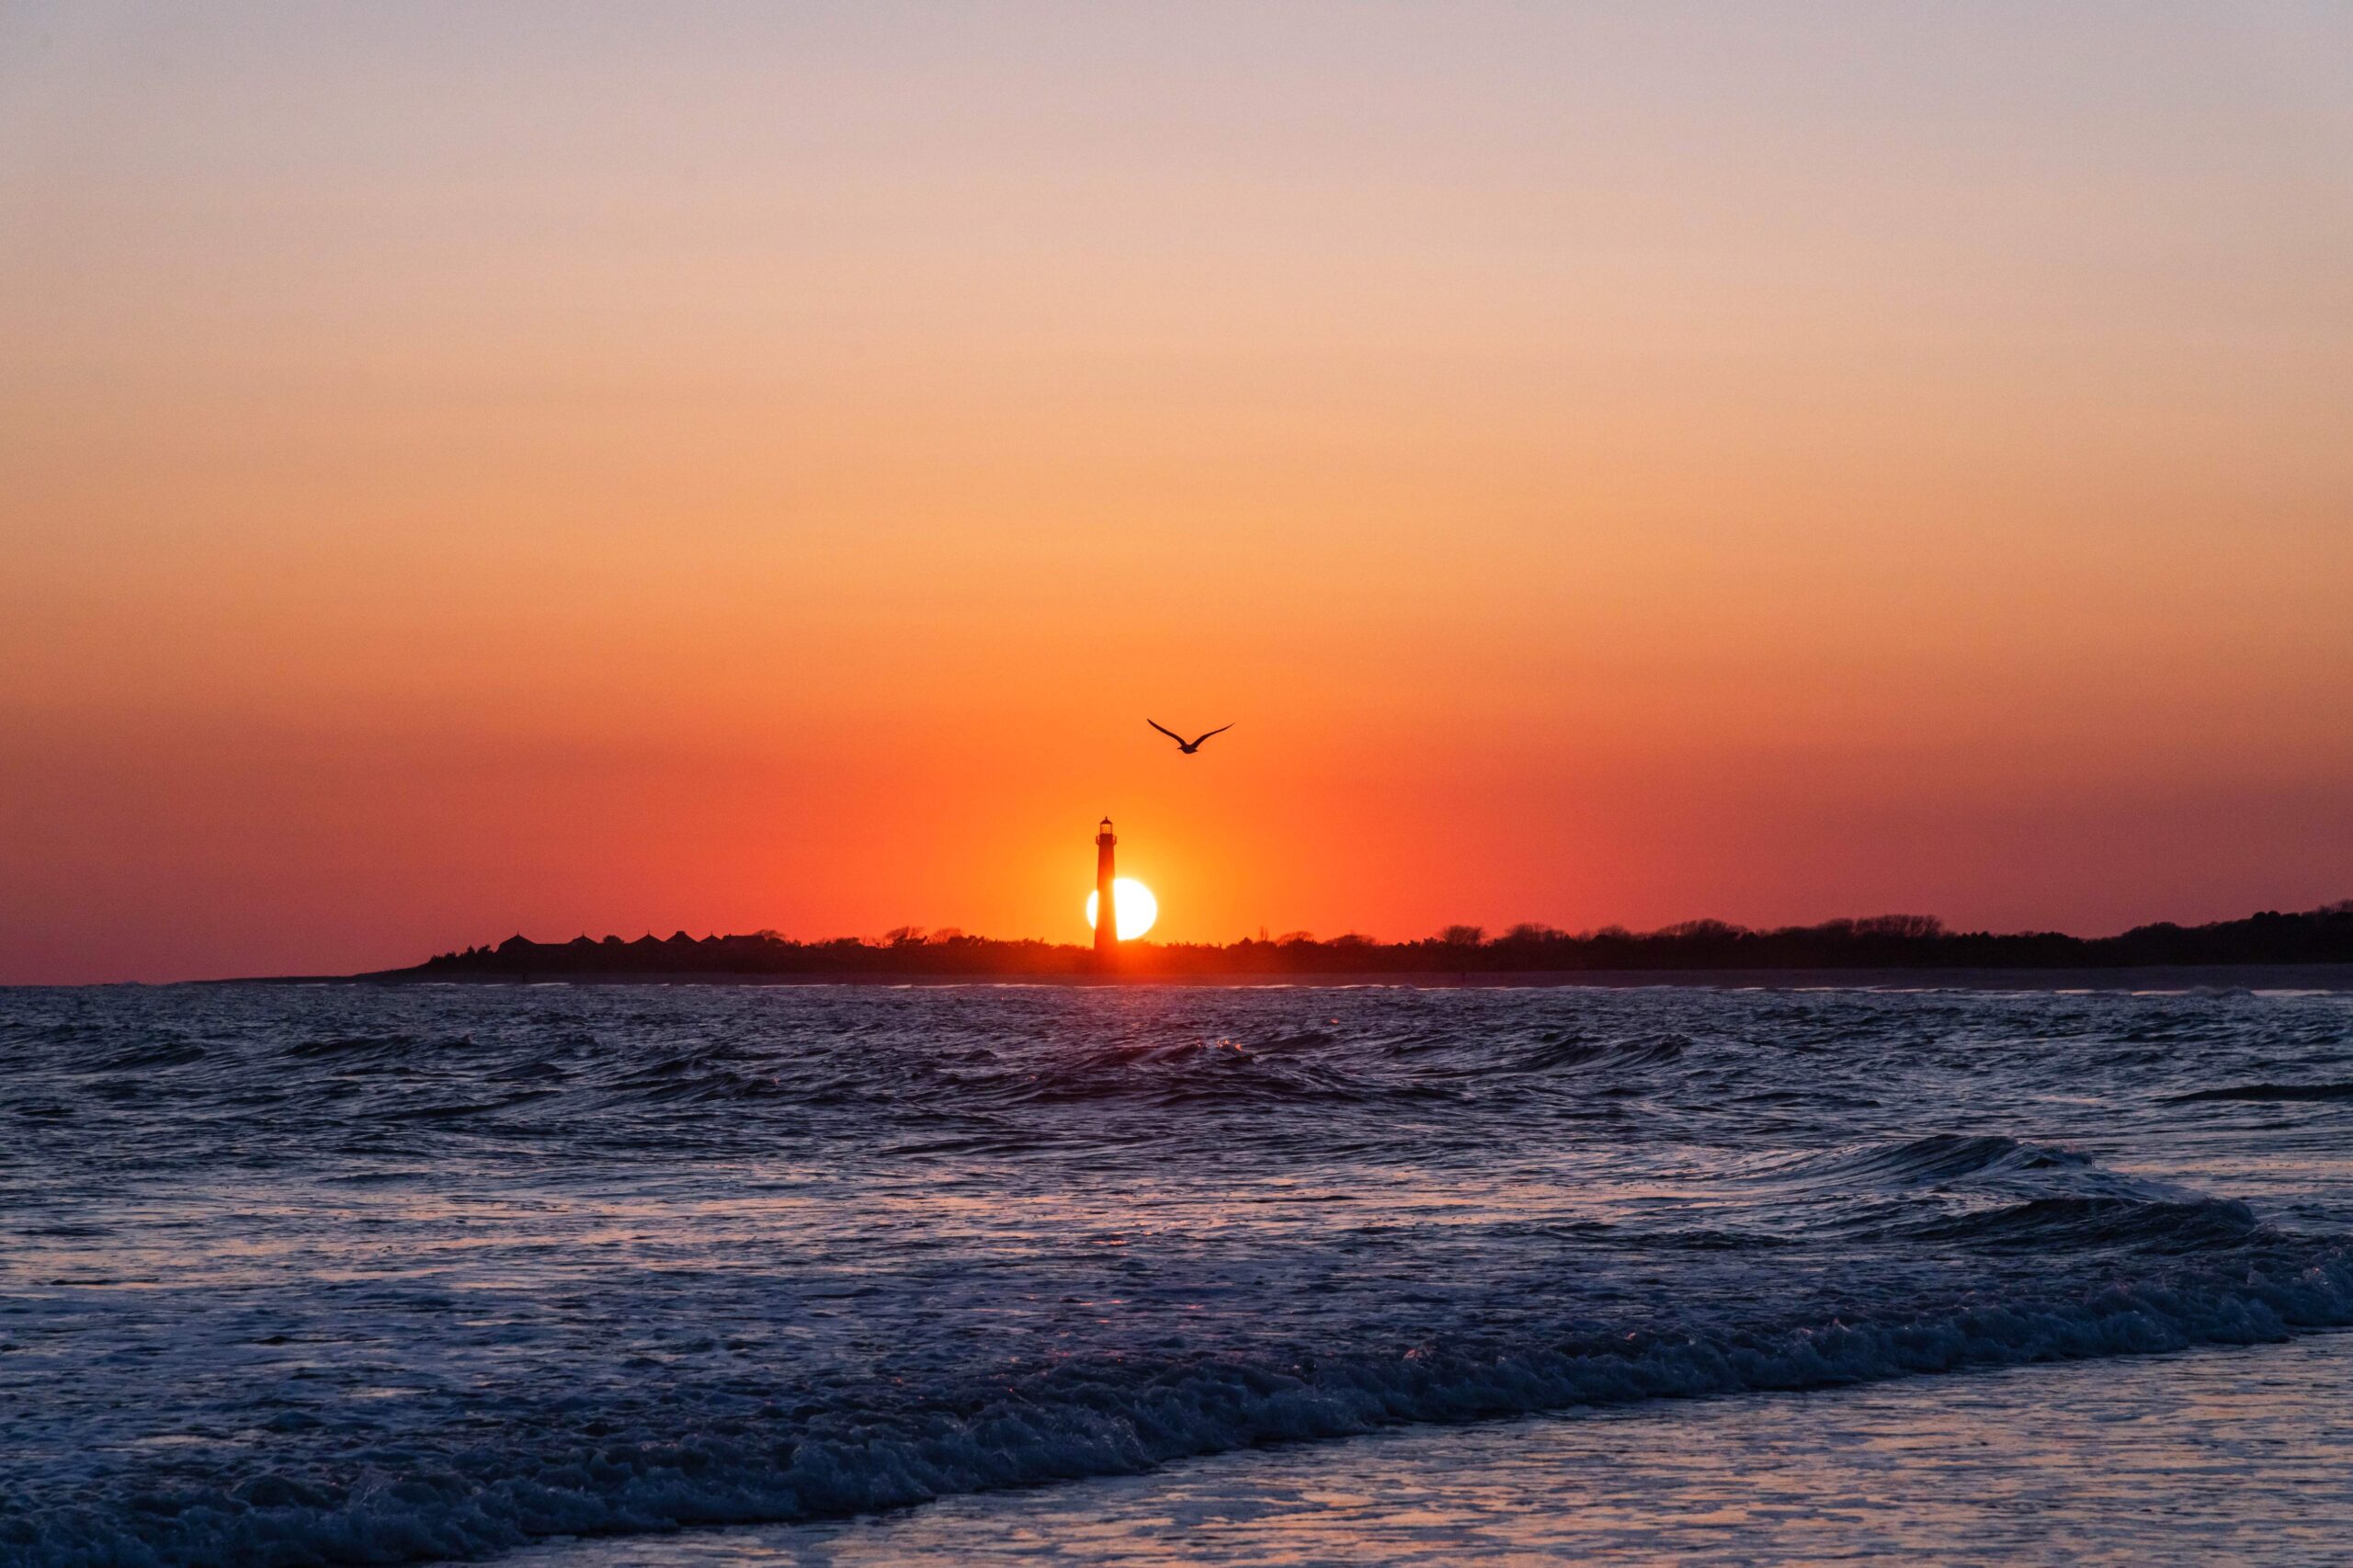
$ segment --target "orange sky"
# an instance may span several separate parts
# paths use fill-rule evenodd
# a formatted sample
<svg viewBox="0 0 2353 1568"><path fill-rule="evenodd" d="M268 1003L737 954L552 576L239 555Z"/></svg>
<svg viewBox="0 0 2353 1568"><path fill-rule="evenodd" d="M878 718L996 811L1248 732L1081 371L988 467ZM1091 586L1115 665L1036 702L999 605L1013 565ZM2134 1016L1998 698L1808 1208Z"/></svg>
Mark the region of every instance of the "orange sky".
<svg viewBox="0 0 2353 1568"><path fill-rule="evenodd" d="M375 968L503 936L760 929L819 937L911 923L1079 940L1095 817L1110 812L1175 939L1298 929L1415 937L1447 922L1798 921L1894 909L2087 932L2353 895L2353 19L2313 6L120 6L83 1L0 10L0 982ZM1144 729L1144 720L1237 729L1188 759Z"/></svg>

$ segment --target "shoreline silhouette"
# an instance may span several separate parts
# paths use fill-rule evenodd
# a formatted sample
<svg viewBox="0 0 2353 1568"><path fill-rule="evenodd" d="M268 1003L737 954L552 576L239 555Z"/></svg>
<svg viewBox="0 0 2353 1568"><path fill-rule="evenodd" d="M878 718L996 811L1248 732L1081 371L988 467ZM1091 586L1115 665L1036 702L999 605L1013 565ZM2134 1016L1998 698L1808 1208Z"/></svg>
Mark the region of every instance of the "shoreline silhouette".
<svg viewBox="0 0 2353 1568"><path fill-rule="evenodd" d="M541 981L712 983L1133 982L1482 983L1506 976L1524 983L1759 983L1759 977L1860 974L1884 985L1912 975L1936 984L2000 983L2004 976L2033 976L2036 986L2163 971L2204 983L2247 984L2280 980L2353 983L2353 899L2299 913L2269 912L2188 927L2165 921L2097 938L2055 932L1951 932L1932 916L1888 915L1765 930L1699 919L1642 934L1613 927L1574 934L1529 924L1495 934L1461 925L1421 939L1387 943L1352 933L1323 940L1305 933L1220 944L1124 942L1107 974L1091 946L899 928L878 939L846 937L806 943L774 934L576 938L546 944L521 937L441 954L412 967L335 978L393 983Z"/></svg>

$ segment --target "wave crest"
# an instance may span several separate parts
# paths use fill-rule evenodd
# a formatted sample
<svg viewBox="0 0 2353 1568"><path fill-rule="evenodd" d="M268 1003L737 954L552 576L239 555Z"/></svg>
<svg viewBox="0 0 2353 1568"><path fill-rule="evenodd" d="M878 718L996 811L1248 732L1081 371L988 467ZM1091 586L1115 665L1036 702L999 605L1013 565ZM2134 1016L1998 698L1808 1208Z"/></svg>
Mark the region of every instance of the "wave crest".
<svg viewBox="0 0 2353 1568"><path fill-rule="evenodd" d="M940 1397L899 1409L787 1412L771 1404L749 1418L702 1416L677 1432L588 1437L604 1425L548 1410L536 1439L403 1463L398 1477L370 1468L339 1480L272 1471L122 1499L123 1506L38 1506L0 1515L0 1547L22 1568L225 1568L261 1561L288 1566L479 1556L551 1535L657 1531L689 1526L785 1522L910 1505L949 1494L1139 1471L1167 1460L1272 1441L1336 1437L1409 1422L1448 1423L1571 1407L1847 1384L1919 1373L2283 1339L2295 1330L2353 1324L2353 1255L2334 1247L2314 1255L2099 1286L2074 1295L1961 1301L1938 1310L1790 1325L1777 1331L1582 1335L1490 1351L1432 1345L1286 1362L1211 1358L1153 1364L1126 1358L1066 1365L976 1398Z"/></svg>

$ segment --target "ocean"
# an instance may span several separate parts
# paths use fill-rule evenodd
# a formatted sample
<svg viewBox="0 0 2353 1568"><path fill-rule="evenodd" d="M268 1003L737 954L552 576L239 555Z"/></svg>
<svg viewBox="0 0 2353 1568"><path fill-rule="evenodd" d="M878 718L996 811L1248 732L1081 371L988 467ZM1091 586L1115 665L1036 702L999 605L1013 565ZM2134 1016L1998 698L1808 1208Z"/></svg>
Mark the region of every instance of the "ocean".
<svg viewBox="0 0 2353 1568"><path fill-rule="evenodd" d="M2302 993L2143 994L1847 990L320 985L0 991L0 1564L306 1564L498 1558L533 1564L1066 1562L2343 1562L2353 1555L2347 1453L2353 1312L2353 996Z"/></svg>

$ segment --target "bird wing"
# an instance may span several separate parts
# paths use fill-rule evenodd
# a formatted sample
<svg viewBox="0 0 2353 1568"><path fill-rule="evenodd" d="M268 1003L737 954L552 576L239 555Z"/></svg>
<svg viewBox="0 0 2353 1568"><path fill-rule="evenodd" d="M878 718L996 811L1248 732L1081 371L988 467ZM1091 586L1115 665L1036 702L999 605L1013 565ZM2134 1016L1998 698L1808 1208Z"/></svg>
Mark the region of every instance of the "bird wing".
<svg viewBox="0 0 2353 1568"><path fill-rule="evenodd" d="M1221 733L1235 726L1232 723L1204 733L1188 744L1192 746L1198 746L1216 734Z"/></svg>
<svg viewBox="0 0 2353 1568"><path fill-rule="evenodd" d="M1186 744L1182 737L1152 721L1147 719L1148 725L1166 736L1176 741L1181 745Z"/></svg>

